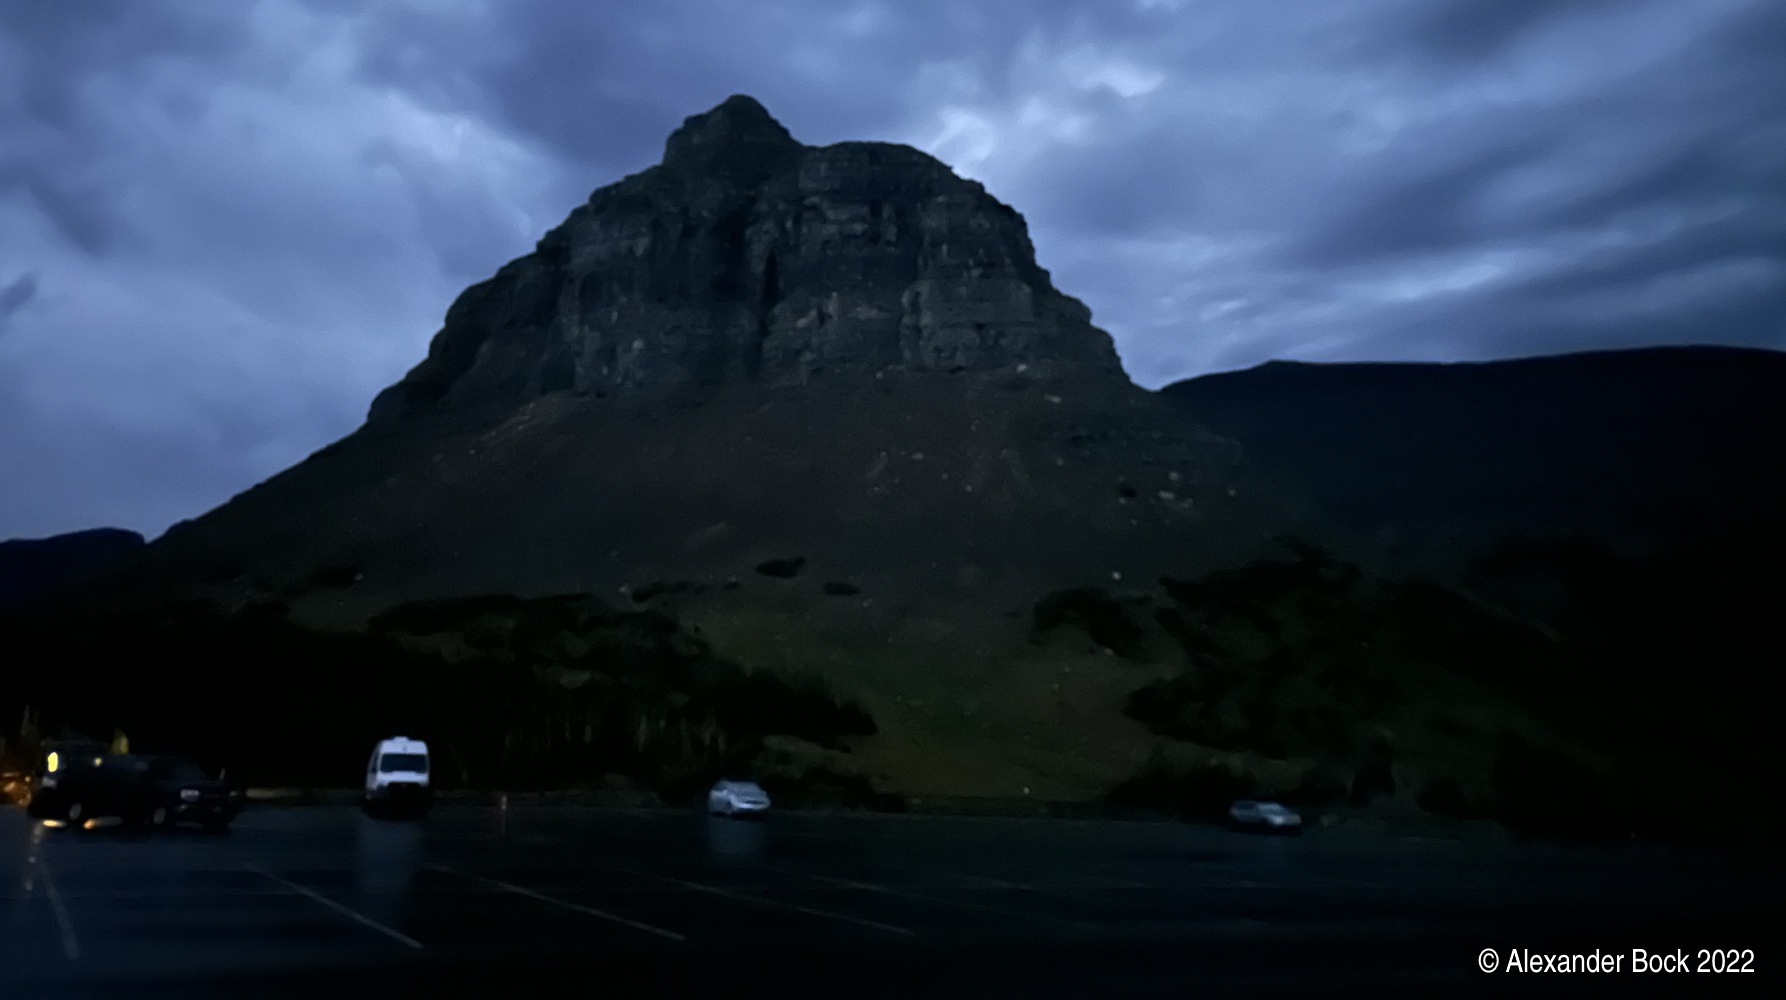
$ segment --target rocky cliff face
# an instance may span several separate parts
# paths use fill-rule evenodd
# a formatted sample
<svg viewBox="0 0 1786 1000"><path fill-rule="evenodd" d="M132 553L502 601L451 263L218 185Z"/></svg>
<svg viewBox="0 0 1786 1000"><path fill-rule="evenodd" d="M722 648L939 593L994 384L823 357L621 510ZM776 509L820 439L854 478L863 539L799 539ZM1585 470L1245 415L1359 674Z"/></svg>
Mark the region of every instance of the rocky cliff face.
<svg viewBox="0 0 1786 1000"><path fill-rule="evenodd" d="M923 152L894 144L851 142L817 148L801 145L753 99L736 95L710 111L690 118L667 141L663 163L597 191L524 257L464 293L452 306L426 360L374 401L374 422L430 409L514 405L559 390L594 395L754 381L780 384L899 371L981 371L1005 368L1071 372L1074 378L1121 380L1122 371L1109 336L1092 325L1085 305L1057 291L1038 264L1019 213Z"/></svg>
<svg viewBox="0 0 1786 1000"><path fill-rule="evenodd" d="M1119 709L1138 680L1096 641L1032 642L1032 606L1063 587L1149 588L1161 575L1187 576L1254 557L1281 526L1273 504L1246 481L1235 443L1212 436L1124 376L1110 339L1037 265L1021 216L931 157L907 147L866 142L804 147L749 98L732 98L673 132L661 163L598 191L528 253L453 302L426 359L376 400L366 426L214 510L174 528L69 603L156 615L170 598L196 598L248 616L286 615L307 627L361 631L395 605L437 599L510 600L568 594L661 612L701 636L716 656L758 668L817 674L870 709L881 732L854 759L904 788L944 794L1089 794L1128 773L1148 732Z"/></svg>

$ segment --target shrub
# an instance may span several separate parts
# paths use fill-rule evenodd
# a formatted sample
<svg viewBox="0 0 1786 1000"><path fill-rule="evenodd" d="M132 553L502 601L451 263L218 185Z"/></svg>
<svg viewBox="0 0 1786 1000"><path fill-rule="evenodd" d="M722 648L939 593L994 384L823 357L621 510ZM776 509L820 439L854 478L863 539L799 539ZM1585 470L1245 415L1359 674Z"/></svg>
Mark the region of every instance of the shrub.
<svg viewBox="0 0 1786 1000"><path fill-rule="evenodd" d="M1141 656L1144 630L1132 620L1120 602L1102 588L1087 587L1054 592L1037 601L1033 611L1033 630L1036 636L1060 626L1070 625L1080 628L1095 642L1126 658Z"/></svg>
<svg viewBox="0 0 1786 1000"><path fill-rule="evenodd" d="M1491 779L1495 797L1494 818L1511 829L1522 833L1590 839L1619 837L1630 831L1631 819L1616 788L1608 778L1569 754L1535 745L1520 738L1510 739L1496 758Z"/></svg>
<svg viewBox="0 0 1786 1000"><path fill-rule="evenodd" d="M1461 782L1452 775L1442 774L1431 777L1423 783L1416 797L1416 805L1424 811L1436 815L1464 819L1479 818L1480 814L1468 797Z"/></svg>
<svg viewBox="0 0 1786 1000"><path fill-rule="evenodd" d="M320 566L310 574L309 581L312 586L330 588L343 588L350 587L361 579L362 575L357 566L344 564Z"/></svg>
<svg viewBox="0 0 1786 1000"><path fill-rule="evenodd" d="M757 565L754 570L760 574L771 578L790 579L798 575L804 567L807 558L801 556L769 559Z"/></svg>
<svg viewBox="0 0 1786 1000"><path fill-rule="evenodd" d="M1161 812L1174 818L1198 821L1222 821L1234 800L1258 796L1261 787L1258 777L1233 760L1212 760L1190 765L1175 764L1156 756L1107 794L1107 801L1115 806Z"/></svg>

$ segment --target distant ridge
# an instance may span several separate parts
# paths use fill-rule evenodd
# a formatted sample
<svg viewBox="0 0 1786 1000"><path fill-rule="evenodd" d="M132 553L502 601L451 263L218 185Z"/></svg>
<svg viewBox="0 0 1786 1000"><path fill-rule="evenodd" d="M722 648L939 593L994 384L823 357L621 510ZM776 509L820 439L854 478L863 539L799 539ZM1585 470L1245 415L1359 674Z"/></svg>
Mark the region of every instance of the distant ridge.
<svg viewBox="0 0 1786 1000"><path fill-rule="evenodd" d="M1451 562L1509 535L1586 534L1643 546L1691 529L1687 522L1762 517L1786 498L1786 353L1748 348L1684 346L1579 353L1488 362L1320 364L1282 361L1180 382L1162 389L1163 396L1215 432L1243 441L1251 468L1296 507L1316 534L1342 533L1362 545L1380 542Z"/></svg>
<svg viewBox="0 0 1786 1000"><path fill-rule="evenodd" d="M0 611L19 608L62 587L78 581L84 576L113 565L146 545L143 536L135 532L114 528L97 528L43 538L0 541Z"/></svg>

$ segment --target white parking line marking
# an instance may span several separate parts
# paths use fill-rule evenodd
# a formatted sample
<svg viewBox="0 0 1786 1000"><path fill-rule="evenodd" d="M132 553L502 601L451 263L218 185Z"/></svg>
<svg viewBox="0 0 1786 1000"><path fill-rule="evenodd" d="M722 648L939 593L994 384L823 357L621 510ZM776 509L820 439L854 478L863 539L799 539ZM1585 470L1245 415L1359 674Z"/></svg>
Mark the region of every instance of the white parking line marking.
<svg viewBox="0 0 1786 1000"><path fill-rule="evenodd" d="M63 949L67 958L72 960L79 958L78 943L62 897L54 882L47 864L38 859L36 866L58 924Z"/></svg>
<svg viewBox="0 0 1786 1000"><path fill-rule="evenodd" d="M638 877L657 879L689 889L747 902L789 910L813 916L854 924L885 932L909 936L916 934L910 929L844 914L808 907L773 898L742 893L716 886L614 866L611 870Z"/></svg>
<svg viewBox="0 0 1786 1000"><path fill-rule="evenodd" d="M272 874L254 865L245 863L244 867L317 902L363 925L378 931L411 948L421 950L424 946L413 938L361 914L304 886Z"/></svg>
<svg viewBox="0 0 1786 1000"><path fill-rule="evenodd" d="M1083 929L1095 929L1095 925L1045 914L1002 909L982 904L927 895L881 885L813 873L773 868L769 870L783 874L807 878L855 890L866 891L922 902L965 909L1002 916L1064 924Z"/></svg>
<svg viewBox="0 0 1786 1000"><path fill-rule="evenodd" d="M425 864L424 867L437 872L459 876L477 881L533 899L623 925L631 928L679 942L685 942L687 938L679 933L637 921L615 914L552 896L515 884L489 877L434 864Z"/></svg>

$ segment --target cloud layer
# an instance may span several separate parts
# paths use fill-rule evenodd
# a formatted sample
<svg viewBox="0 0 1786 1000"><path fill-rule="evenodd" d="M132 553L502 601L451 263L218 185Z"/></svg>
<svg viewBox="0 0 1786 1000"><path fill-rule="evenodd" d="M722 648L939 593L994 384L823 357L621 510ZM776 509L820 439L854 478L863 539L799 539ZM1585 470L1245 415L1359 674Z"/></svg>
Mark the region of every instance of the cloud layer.
<svg viewBox="0 0 1786 1000"><path fill-rule="evenodd" d="M444 0L429 3L281 0L205 5L90 2L0 5L0 484L0 538L114 523L151 533L207 509L355 427L372 395L418 360L453 295L522 252L591 190L654 162L674 125L737 91L753 94L808 144L861 138L911 142L979 180L1028 217L1042 264L1114 334L1130 373L1144 386L1274 358L1464 360L1685 341L1786 347L1786 5L1763 0L1319 0L1282 4L1203 0L1071 4L981 0L771 4Z"/></svg>

